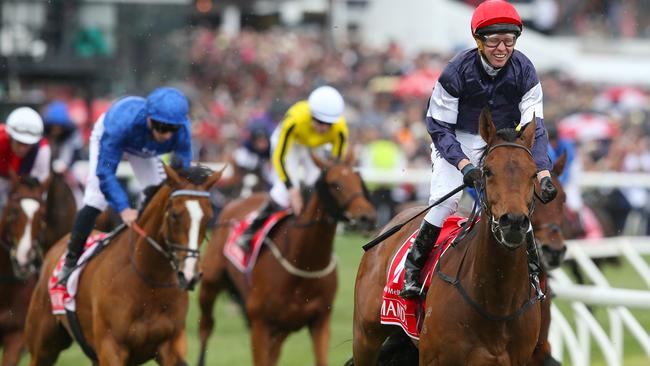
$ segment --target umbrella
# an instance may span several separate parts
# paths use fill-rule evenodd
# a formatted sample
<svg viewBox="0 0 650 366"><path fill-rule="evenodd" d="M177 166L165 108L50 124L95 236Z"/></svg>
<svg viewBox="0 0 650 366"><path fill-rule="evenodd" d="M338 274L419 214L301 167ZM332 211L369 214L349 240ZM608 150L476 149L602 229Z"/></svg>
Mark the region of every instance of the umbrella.
<svg viewBox="0 0 650 366"><path fill-rule="evenodd" d="M414 97L421 98L430 97L432 90L440 75L440 71L436 71L429 69L423 69L404 76L400 78L394 91L394 94L399 97Z"/></svg>
<svg viewBox="0 0 650 366"><path fill-rule="evenodd" d="M594 107L603 111L611 109L629 110L640 109L647 107L650 100L647 92L639 88L630 86L621 86L619 87L613 87L606 89L597 96L594 101Z"/></svg>
<svg viewBox="0 0 650 366"><path fill-rule="evenodd" d="M615 121L605 115L591 112L579 112L567 116L563 118L557 123L559 135L564 138L580 141L588 141L610 139L618 135L619 131L618 126Z"/></svg>

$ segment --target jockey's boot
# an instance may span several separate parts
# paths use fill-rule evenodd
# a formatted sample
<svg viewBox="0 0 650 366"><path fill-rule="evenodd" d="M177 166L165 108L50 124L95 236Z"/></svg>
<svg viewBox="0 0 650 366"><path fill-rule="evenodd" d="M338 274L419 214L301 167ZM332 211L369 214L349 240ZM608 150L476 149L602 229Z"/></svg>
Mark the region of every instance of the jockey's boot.
<svg viewBox="0 0 650 366"><path fill-rule="evenodd" d="M282 208L272 200L274 199L269 199L260 209L258 214L244 232L238 239L237 244L243 251L247 252L251 250L252 241L253 237L257 231L261 228L267 219L273 214Z"/></svg>
<svg viewBox="0 0 650 366"><path fill-rule="evenodd" d="M75 267L79 258L82 254L85 243L94 226L95 220L102 211L90 206L84 206L78 213L75 219L69 241L67 246L68 250L66 256L63 266L59 275L59 284L65 285L69 276Z"/></svg>
<svg viewBox="0 0 650 366"><path fill-rule="evenodd" d="M407 255L404 266L404 285L399 295L403 298L408 299L415 298L420 296L421 287L420 278L421 271L426 262L429 255L437 240L441 230L442 229L423 220L419 231Z"/></svg>

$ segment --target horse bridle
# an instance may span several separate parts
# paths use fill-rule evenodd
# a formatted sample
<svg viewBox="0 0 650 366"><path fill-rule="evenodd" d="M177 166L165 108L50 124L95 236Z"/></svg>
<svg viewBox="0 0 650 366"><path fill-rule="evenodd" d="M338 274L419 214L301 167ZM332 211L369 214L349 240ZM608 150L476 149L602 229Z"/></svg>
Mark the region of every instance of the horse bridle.
<svg viewBox="0 0 650 366"><path fill-rule="evenodd" d="M445 274L440 271L441 261L438 261L434 270L434 274L457 289L465 301L480 314L487 319L494 321L509 321L518 318L537 302L543 299L544 295L539 288L539 281L536 277L531 279L531 284L536 293L514 312L506 315L499 315L490 313L480 304L471 298L470 294L463 287L460 280L460 272L468 252L469 245L466 247L457 270L455 278ZM510 249L505 243L502 232L497 221L495 220L488 203L485 190L486 182L485 170L483 169L480 187L476 187L482 208L490 220L491 230L494 237L497 242L506 248ZM524 146L515 143L505 142L490 147L485 154L483 160L487 157L490 152L499 147L511 147L523 149L533 158L532 152ZM534 198L529 206L529 217L531 217L534 207ZM470 219L467 225L471 225L474 220ZM532 237L532 225L529 235ZM501 235L497 235L497 230ZM535 188L533 184L533 192Z"/></svg>
<svg viewBox="0 0 650 366"><path fill-rule="evenodd" d="M346 197L342 204L338 204L330 191L332 184L328 183L325 178L329 169L324 169L321 174L321 178L317 181L316 186L319 195L324 199L326 210L330 217L337 221L343 221L348 222L350 219L340 212L346 212L351 205L358 197L369 197L368 191L359 173L355 172L361 182L362 190L353 193Z"/></svg>
<svg viewBox="0 0 650 366"><path fill-rule="evenodd" d="M142 279L153 287L179 287L185 290L192 290L198 279L186 279L183 273L180 269L180 260L177 254L179 252L187 253L182 261L192 258L200 258L200 250L188 248L187 246L169 241L167 237L164 238L165 246L161 245L143 229L137 223L133 223L131 227L137 234L144 238L149 245L158 252L166 259L177 276L177 282L161 283L150 279L145 274L138 270L131 254L130 259L131 265L134 270ZM168 200L180 196L187 196L209 198L211 193L205 191L182 189L172 192ZM133 252L133 240L130 240L131 252Z"/></svg>
<svg viewBox="0 0 650 366"><path fill-rule="evenodd" d="M43 253L41 248L45 231L41 229L36 240L36 246L34 249L36 252L36 257L30 264L26 270L20 270L19 266L15 258L17 249L15 245L14 239L8 242L4 238L0 238L0 248L8 253L12 267L12 272L13 276L10 275L6 276L0 276L0 282L22 282L31 276L40 272L41 265L42 263ZM16 198L19 202L23 199L33 199L37 201L42 205L45 201L44 198L39 198L28 196L19 196ZM5 211L7 208L5 205Z"/></svg>
<svg viewBox="0 0 650 366"><path fill-rule="evenodd" d="M482 167L480 186L476 188L481 206L488 218L490 223L490 229L496 241L505 248L512 250L506 243L503 232L497 220L493 214L489 203L487 199L487 194L486 189L487 185L486 180L486 169ZM510 142L503 142L489 147L485 154L483 159L486 159L489 154L496 149L502 147L511 147L524 150L533 159L533 155L530 149L522 145ZM534 211L535 205L535 201L533 197L528 207L528 212L527 216L531 218ZM535 185L533 183L532 191L535 196L539 197L535 189ZM532 225L529 229L532 230Z"/></svg>

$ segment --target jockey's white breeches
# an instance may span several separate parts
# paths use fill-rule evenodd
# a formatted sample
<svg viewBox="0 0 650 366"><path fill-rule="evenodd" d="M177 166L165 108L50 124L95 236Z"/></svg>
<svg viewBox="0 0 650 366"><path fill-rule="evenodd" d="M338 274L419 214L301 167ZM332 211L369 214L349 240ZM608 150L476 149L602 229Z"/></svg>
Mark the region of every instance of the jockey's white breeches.
<svg viewBox="0 0 650 366"><path fill-rule="evenodd" d="M429 204L432 204L457 187L463 184L463 177L458 168L452 165L443 158L432 143L431 146L432 173L430 183L430 189ZM475 166L479 167L480 158L484 150L486 144L480 135L475 135L456 130L456 136L464 153ZM424 218L429 223L438 227L441 227L446 218L458 209L458 204L462 195L461 191L428 211Z"/></svg>

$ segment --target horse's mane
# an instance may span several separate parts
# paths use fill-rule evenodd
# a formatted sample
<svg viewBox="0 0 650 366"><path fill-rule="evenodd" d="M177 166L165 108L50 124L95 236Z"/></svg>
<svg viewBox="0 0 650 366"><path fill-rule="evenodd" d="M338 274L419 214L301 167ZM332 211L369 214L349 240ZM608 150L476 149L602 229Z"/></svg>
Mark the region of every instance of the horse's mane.
<svg viewBox="0 0 650 366"><path fill-rule="evenodd" d="M193 184L198 185L204 183L213 172L210 168L200 165L177 169L174 170L179 176ZM145 197L140 209L142 213L162 186L166 184L164 180L160 185L146 187L143 192Z"/></svg>

